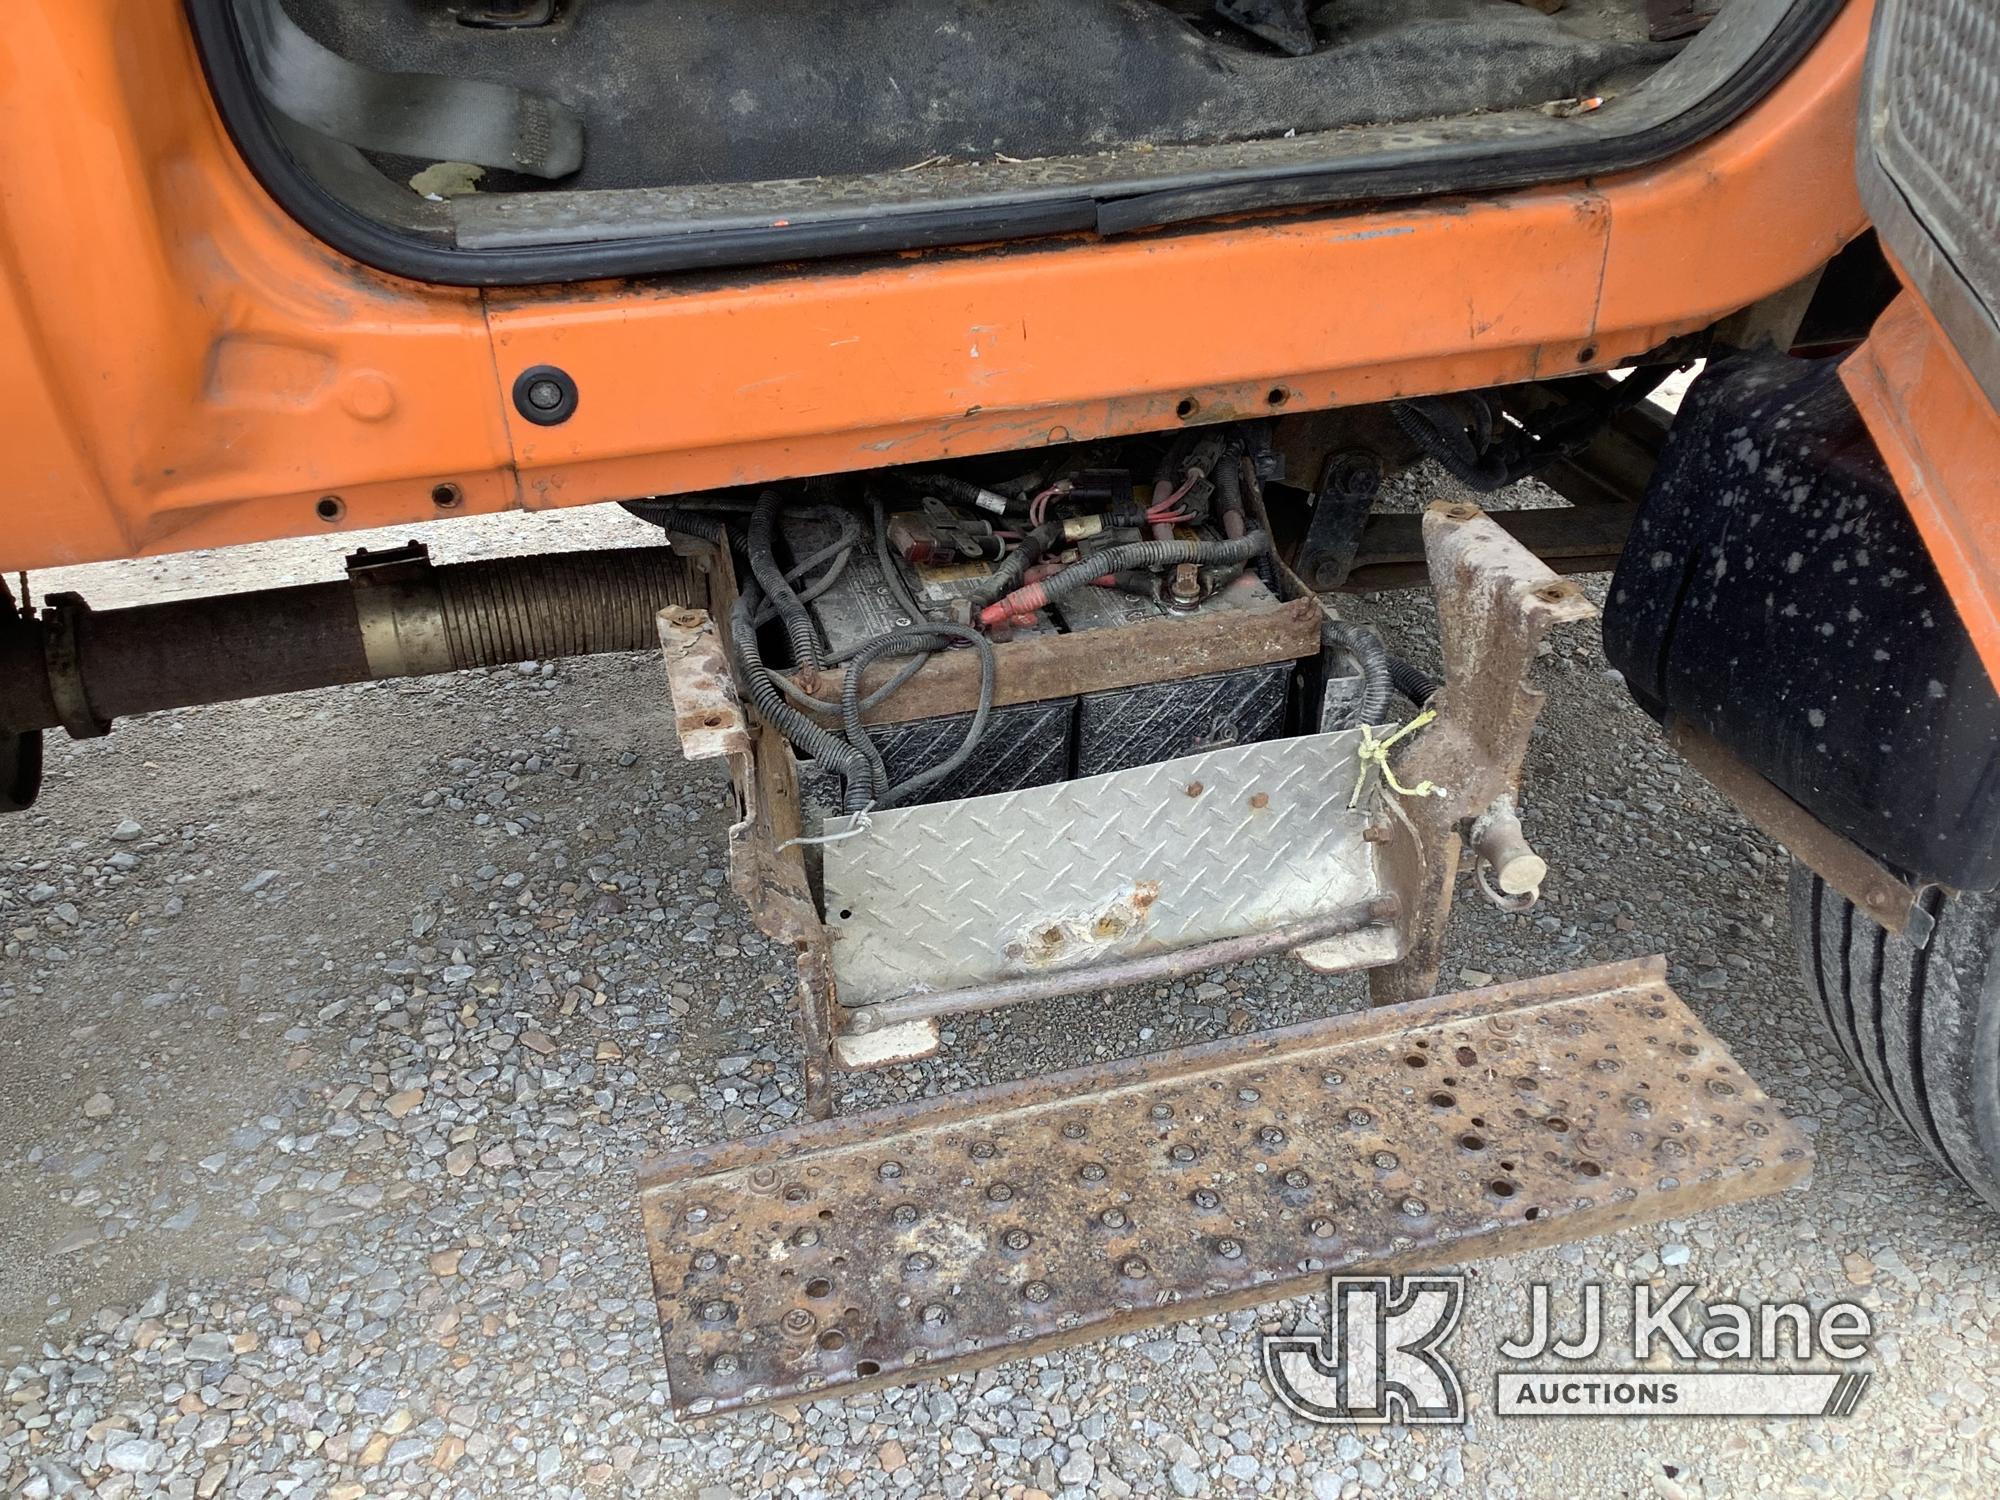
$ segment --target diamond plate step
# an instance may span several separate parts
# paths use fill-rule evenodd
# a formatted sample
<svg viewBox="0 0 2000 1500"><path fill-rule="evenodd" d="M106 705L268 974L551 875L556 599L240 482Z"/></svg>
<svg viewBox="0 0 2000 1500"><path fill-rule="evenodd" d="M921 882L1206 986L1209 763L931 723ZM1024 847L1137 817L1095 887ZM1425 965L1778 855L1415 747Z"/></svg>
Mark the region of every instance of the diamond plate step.
<svg viewBox="0 0 2000 1500"><path fill-rule="evenodd" d="M1322 1287L1327 1272L1477 1258L1555 1243L1776 1191L1803 1179L1812 1160L1806 1141L1668 987L1656 958L1469 992L819 1123L667 1158L648 1173L641 1199L675 1413L694 1416L905 1381Z"/></svg>
<svg viewBox="0 0 2000 1500"><path fill-rule="evenodd" d="M838 1000L850 1008L1193 946L1285 926L1366 902L1386 889L1376 847L1364 839L1370 812L1347 806L1357 781L1359 730L1230 747L1072 781L960 801L874 813L863 834L825 845L825 915L835 937L832 958ZM1356 934L1351 967L1391 962L1399 955L1399 936L1387 926ZM849 819L830 819L829 833L851 828Z"/></svg>

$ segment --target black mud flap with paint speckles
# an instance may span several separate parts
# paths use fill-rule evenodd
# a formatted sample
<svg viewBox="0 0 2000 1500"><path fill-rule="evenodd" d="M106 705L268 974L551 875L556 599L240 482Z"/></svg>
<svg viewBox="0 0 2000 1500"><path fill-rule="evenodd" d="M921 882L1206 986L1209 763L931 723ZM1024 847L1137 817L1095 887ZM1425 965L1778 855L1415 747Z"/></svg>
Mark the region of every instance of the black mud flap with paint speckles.
<svg viewBox="0 0 2000 1500"><path fill-rule="evenodd" d="M1606 651L1640 703L1658 719L1688 719L1757 770L1824 824L1915 880L1981 891L2000 884L2000 700L1918 530L1838 376L1838 361L1743 353L1713 362L1688 391L1628 540L1602 616Z"/></svg>
<svg viewBox="0 0 2000 1500"><path fill-rule="evenodd" d="M1172 1052L938 1098L684 1153L655 1164L641 1191L673 1411L698 1416L909 1381L1326 1287L1328 1273L1415 1269L1558 1243L1777 1191L1805 1178L1812 1158L1805 1139L1665 984L1662 959L1647 959L1387 1007Z"/></svg>

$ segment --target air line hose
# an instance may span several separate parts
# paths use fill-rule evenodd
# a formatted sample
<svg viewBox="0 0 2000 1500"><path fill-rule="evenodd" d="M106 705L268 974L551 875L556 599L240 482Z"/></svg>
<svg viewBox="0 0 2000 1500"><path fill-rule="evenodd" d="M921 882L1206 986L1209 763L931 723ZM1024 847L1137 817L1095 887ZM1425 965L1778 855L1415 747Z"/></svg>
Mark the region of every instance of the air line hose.
<svg viewBox="0 0 2000 1500"><path fill-rule="evenodd" d="M753 708L804 753L842 776L844 812L903 803L958 770L972 757L985 732L996 688L997 662L991 642L969 626L929 621L905 587L889 553L885 512L878 498L872 504L877 560L900 608L915 622L836 653L819 653L819 667L846 666L838 703L816 698L764 664L756 640L757 625L784 611L764 596L763 577L778 570L770 539L776 524L761 498L751 524L751 576L732 609L731 663ZM935 652L958 640L973 643L982 652L980 700L964 737L952 756L900 785L891 785L885 762L862 723L862 715L907 683ZM840 539L777 576L801 607L839 574L860 535L860 523L849 516ZM889 680L864 697L859 690L864 671L878 658L897 655L911 657ZM831 558L828 574L801 591L791 591L791 581ZM845 737L822 726L801 709L839 714ZM759 569L760 556L770 565Z"/></svg>

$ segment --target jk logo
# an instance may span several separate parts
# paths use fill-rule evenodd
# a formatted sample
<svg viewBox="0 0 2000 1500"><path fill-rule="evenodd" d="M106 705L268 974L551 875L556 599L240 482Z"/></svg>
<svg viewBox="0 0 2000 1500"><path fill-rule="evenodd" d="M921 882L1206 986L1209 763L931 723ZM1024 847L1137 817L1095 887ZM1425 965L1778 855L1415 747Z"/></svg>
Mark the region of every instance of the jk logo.
<svg viewBox="0 0 2000 1500"><path fill-rule="evenodd" d="M1330 1278L1330 1315L1325 1334L1265 1335L1261 1341L1266 1379L1282 1404L1302 1418L1321 1423L1461 1424L1465 1417L1463 1393L1456 1371L1439 1351L1456 1327L1463 1299L1463 1277L1441 1276Z"/></svg>

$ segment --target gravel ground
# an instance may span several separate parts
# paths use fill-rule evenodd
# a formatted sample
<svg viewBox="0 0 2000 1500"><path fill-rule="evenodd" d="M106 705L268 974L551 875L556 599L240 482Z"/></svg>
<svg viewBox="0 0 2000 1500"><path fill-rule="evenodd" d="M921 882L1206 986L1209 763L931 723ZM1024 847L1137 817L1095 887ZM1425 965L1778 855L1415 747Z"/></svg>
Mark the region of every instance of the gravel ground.
<svg viewBox="0 0 2000 1500"><path fill-rule="evenodd" d="M1541 664L1553 697L1530 759L1528 830L1556 871L1542 909L1523 917L1462 903L1446 975L1515 977L1663 950L1679 990L1816 1140L1815 1180L1783 1197L1469 1269L1472 1304L1454 1344L1475 1408L1463 1429L1308 1427L1277 1409L1257 1378L1255 1332L1314 1320L1314 1299L1173 1326L929 1385L687 1427L670 1419L632 1185L634 1168L663 1148L780 1128L800 1114L786 954L759 938L724 883L720 777L678 761L658 664L643 655L364 687L154 716L83 745L51 740L49 787L34 813L9 821L0 871L0 1050L0 1489L9 1494L202 1497L937 1495L1992 1495L2000 1444L1983 1417L2000 1362L1992 1228L1846 1074L1795 980L1784 913L1786 859L1670 755L1579 628ZM1567 1301L1582 1280L1695 1280L1705 1296L1859 1298L1876 1317L1875 1387L1848 1421L1498 1421L1488 1409L1497 1354L1533 1280ZM1148 990L1031 1007L956 1028L942 1060L860 1080L851 1104L913 1097L1359 1006L1360 982L1319 980L1287 960L1259 962ZM350 536L42 575L36 588L81 587L96 604L333 575ZM595 513L450 522L430 538L441 557L628 540L637 522ZM1434 665L1428 601L1410 594L1357 608Z"/></svg>

